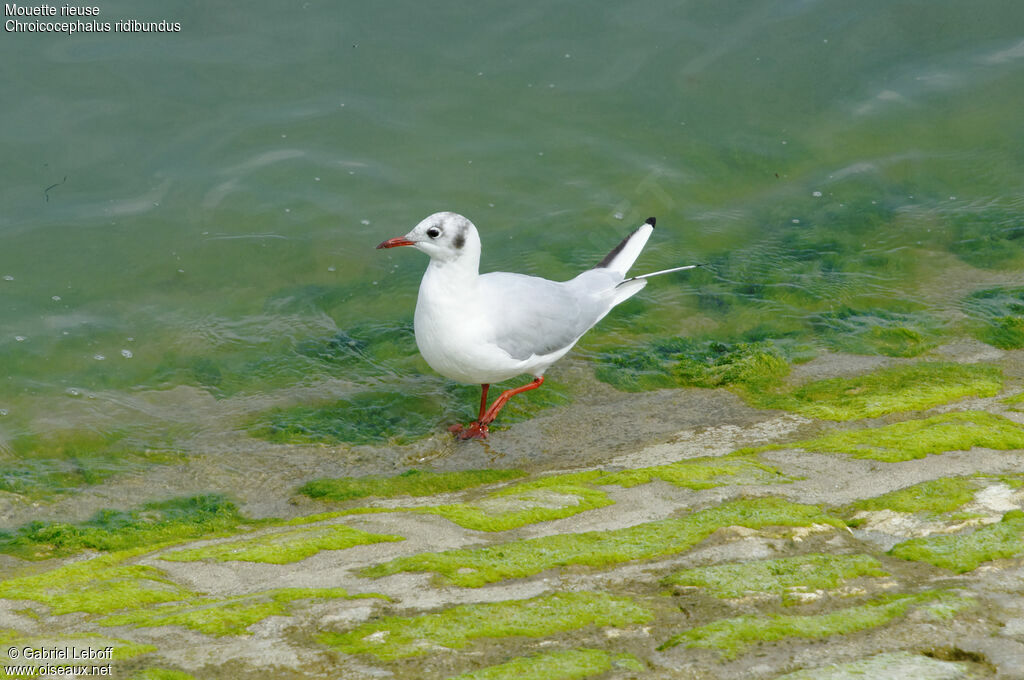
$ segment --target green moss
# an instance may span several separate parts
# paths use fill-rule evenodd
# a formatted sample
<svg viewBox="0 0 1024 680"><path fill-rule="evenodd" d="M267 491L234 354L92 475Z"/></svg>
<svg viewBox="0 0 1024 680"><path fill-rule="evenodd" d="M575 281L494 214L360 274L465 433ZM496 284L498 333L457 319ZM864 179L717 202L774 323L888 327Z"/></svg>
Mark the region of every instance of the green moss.
<svg viewBox="0 0 1024 680"><path fill-rule="evenodd" d="M859 606L840 609L824 614L807 616L785 615L747 615L718 621L682 632L662 644L658 649L667 649L681 644L689 648L717 649L727 659L735 658L752 645L761 642L770 642L792 637L817 639L879 627L905 615L912 606L927 605L933 615L939 618L945 618L968 602L945 591L929 591L920 594L885 596Z"/></svg>
<svg viewBox="0 0 1024 680"><path fill-rule="evenodd" d="M402 536L369 533L342 525L333 525L303 528L285 531L198 548L180 550L162 555L161 559L171 561L197 561L207 559L219 561L241 561L286 564L303 560L323 550L342 550L353 546L405 540Z"/></svg>
<svg viewBox="0 0 1024 680"><path fill-rule="evenodd" d="M1001 370L996 367L980 364L965 365L947 362L923 362L915 364L900 365L853 378L834 378L812 382L787 391L747 393L747 398L753 405L764 408L781 408L811 417L835 420L847 420L876 417L890 413L925 409L969 396L991 397L998 393L1002 386Z"/></svg>
<svg viewBox="0 0 1024 680"><path fill-rule="evenodd" d="M526 657L518 657L508 662L452 677L448 680L579 680L608 672L616 667L640 672L644 670L642 663L630 654L614 654L604 650L592 649L576 649L537 654Z"/></svg>
<svg viewBox="0 0 1024 680"><path fill-rule="evenodd" d="M297 600L376 597L386 599L380 595L370 594L350 596L343 588L283 588L249 595L224 598L190 598L187 602L148 607L110 616L99 622L105 626L122 626L149 627L173 625L181 626L207 634L216 636L249 634L248 627L270 616L291 616L291 603Z"/></svg>
<svg viewBox="0 0 1024 680"><path fill-rule="evenodd" d="M999 523L986 526L964 534L932 536L912 539L898 544L889 551L892 556L907 560L926 562L959 573L968 572L989 561L1016 556L1024 552L1024 512L1015 510L1006 513Z"/></svg>
<svg viewBox="0 0 1024 680"><path fill-rule="evenodd" d="M703 489L712 488L726 484L748 484L775 483L789 480L782 472L749 456L729 456L727 457L708 457L688 459L664 465L633 469L603 475L593 482L600 485L618 485L629 488L659 479L677 486L694 489Z"/></svg>
<svg viewBox="0 0 1024 680"><path fill-rule="evenodd" d="M1024 287L1012 288L999 287L975 292L965 298L963 302L964 311L974 320L973 332L977 338L986 343L1001 349L1019 349L1024 347Z"/></svg>
<svg viewBox="0 0 1024 680"><path fill-rule="evenodd" d="M852 510L874 511L887 510L906 513L916 513L920 512L934 514L953 512L973 499L978 484L970 478L960 477L950 477L924 482L873 498L857 501L850 506Z"/></svg>
<svg viewBox="0 0 1024 680"><path fill-rule="evenodd" d="M703 540L719 528L734 525L756 528L771 526L804 526L819 523L843 526L840 521L824 514L816 507L796 504L775 497L737 500L693 513L681 518L656 521L616 530L564 534L511 542L489 547L420 554L401 558L363 570L362 576L378 577L401 572L435 572L454 585L476 587L493 582L532 575L552 568L579 565L599 567L630 561L680 553Z"/></svg>
<svg viewBox="0 0 1024 680"><path fill-rule="evenodd" d="M720 387L735 386L750 389L760 389L775 383L789 372L789 366L781 350L773 343L766 341L727 343L708 341L703 342L678 337L657 340L643 347L618 349L605 352L598 356L597 378L625 391L638 391L671 387L691 386L696 387Z"/></svg>
<svg viewBox="0 0 1024 680"><path fill-rule="evenodd" d="M955 450L968 450L979 447L1001 450L1012 450L1024 448L1024 428L1004 417L980 411L968 411L943 414L924 419L906 421L881 427L829 433L819 438L791 445L812 451L846 453L858 458L867 458L887 462L899 462Z"/></svg>
<svg viewBox="0 0 1024 680"><path fill-rule="evenodd" d="M81 487L97 484L117 474L146 469L155 465L179 462L183 456L170 448L170 435L158 438L124 429L102 432L74 429L48 431L44 434L28 433L12 437L6 450L8 460L0 462L0 490L19 494L34 498L48 498L57 493L65 493Z"/></svg>
<svg viewBox="0 0 1024 680"><path fill-rule="evenodd" d="M711 566L683 570L664 579L669 584L704 588L717 598L739 598L751 592L781 595L785 604L793 602L792 592L796 590L810 590L833 589L850 580L862 577L880 577L889 575L881 567L881 562L867 555L838 555L810 554L799 556Z"/></svg>
<svg viewBox="0 0 1024 680"><path fill-rule="evenodd" d="M526 474L518 470L473 470L438 473L412 469L397 476L390 477L376 476L352 477L313 480L299 488L299 493L318 500L338 502L367 497L393 498L401 496L426 496L462 490L521 477Z"/></svg>
<svg viewBox="0 0 1024 680"><path fill-rule="evenodd" d="M439 612L410 617L386 617L364 624L344 633L329 632L321 635L320 642L349 654L372 654L383 661L426 654L439 648L460 649L481 638L538 637L594 626L623 626L652 620L651 614L628 598L590 592L573 592L548 595L528 599L456 606Z"/></svg>
<svg viewBox="0 0 1024 680"><path fill-rule="evenodd" d="M149 549L142 548L131 551L117 552L69 564L41 573L7 579L0 584L0 599L31 600L46 604L54 615L65 614L71 612L106 613L122 609L180 600L193 596L193 593L170 581L162 571L151 566L124 564L126 560Z"/></svg>
<svg viewBox="0 0 1024 680"><path fill-rule="evenodd" d="M145 504L141 509L124 511L108 509L97 512L91 519L79 524L33 522L14 531L0 531L0 551L26 559L36 560L73 554L85 549L108 551L123 550L210 535L260 523L242 516L232 502L219 495L205 495L178 498Z"/></svg>
<svg viewBox="0 0 1024 680"><path fill-rule="evenodd" d="M860 310L844 306L837 310L825 312L814 317L812 324L823 342L832 350L856 354L879 355L898 357L915 357L933 348L938 343L937 324L919 312L879 309Z"/></svg>

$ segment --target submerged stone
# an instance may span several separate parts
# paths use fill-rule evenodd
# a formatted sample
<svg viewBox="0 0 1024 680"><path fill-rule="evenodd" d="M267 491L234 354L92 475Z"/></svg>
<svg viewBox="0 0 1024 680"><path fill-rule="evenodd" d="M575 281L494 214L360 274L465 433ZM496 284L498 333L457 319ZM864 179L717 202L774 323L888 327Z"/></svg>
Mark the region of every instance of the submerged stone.
<svg viewBox="0 0 1024 680"><path fill-rule="evenodd" d="M857 354L890 356L895 357L915 357L935 347L939 343L938 322L917 311L901 311L877 308L873 309L856 309L846 306L812 317L812 324L826 346L835 351Z"/></svg>
<svg viewBox="0 0 1024 680"><path fill-rule="evenodd" d="M972 332L981 341L1001 349L1009 350L1024 348L1024 287L1012 288L1001 287L977 291L963 299L963 310L976 321Z"/></svg>
<svg viewBox="0 0 1024 680"><path fill-rule="evenodd" d="M112 477L132 471L144 470L156 465L180 462L184 456L172 446L173 432L165 430L161 436L127 427L106 432L72 429L51 431L39 434L23 434L12 438L6 450L6 460L0 462L0 490L18 494L35 499L47 499L58 493L67 493L83 487L99 484Z"/></svg>
<svg viewBox="0 0 1024 680"><path fill-rule="evenodd" d="M371 390L357 393L347 398L328 403L274 408L260 414L251 421L249 431L252 436L282 444L339 444L370 445L387 443L406 444L423 438L447 425L476 415L468 412L480 399L479 386L461 385L447 381L430 380L426 383L401 387L388 391ZM543 409L568 403L569 397L565 386L550 384L511 400L491 429L496 431L509 424L530 418Z"/></svg>

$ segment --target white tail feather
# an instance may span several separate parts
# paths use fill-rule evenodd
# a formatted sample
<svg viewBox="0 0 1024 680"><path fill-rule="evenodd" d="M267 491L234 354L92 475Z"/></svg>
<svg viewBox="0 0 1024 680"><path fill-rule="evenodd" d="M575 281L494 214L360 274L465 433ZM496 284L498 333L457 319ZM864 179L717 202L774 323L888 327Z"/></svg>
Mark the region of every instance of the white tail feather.
<svg viewBox="0 0 1024 680"><path fill-rule="evenodd" d="M641 253L654 229L653 225L645 223L623 240L620 244L599 266L618 273L624 277Z"/></svg>

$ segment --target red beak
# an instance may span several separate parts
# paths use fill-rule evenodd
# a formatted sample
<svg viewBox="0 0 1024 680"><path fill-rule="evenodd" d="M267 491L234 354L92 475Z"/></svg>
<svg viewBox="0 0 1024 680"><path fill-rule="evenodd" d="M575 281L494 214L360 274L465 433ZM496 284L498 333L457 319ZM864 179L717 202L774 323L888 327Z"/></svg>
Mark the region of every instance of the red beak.
<svg viewBox="0 0 1024 680"><path fill-rule="evenodd" d="M376 249L380 249L414 245L414 242L404 237L396 237L384 241L377 246Z"/></svg>

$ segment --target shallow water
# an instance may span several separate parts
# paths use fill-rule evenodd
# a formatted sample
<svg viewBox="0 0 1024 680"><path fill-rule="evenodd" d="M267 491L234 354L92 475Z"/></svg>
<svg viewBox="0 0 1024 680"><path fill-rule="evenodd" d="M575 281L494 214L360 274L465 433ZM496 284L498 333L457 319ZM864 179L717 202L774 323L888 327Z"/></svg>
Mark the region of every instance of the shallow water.
<svg viewBox="0 0 1024 680"><path fill-rule="evenodd" d="M168 19L183 24L179 33L66 35L6 33L0 45L4 92L0 131L5 160L0 166L0 361L7 379L0 383L1 488L30 496L90 486L113 475L181 460L224 433L298 440L369 442L365 430L316 429L340 400L357 404L386 437L416 438L470 413L476 396L433 375L415 352L410 321L424 256L413 252L375 252L372 247L441 209L464 212L483 232L484 266L563 279L592 264L649 214L658 216L658 231L637 267L646 271L697 261L709 267L656 280L582 341L576 355L593 366L620 349L683 335L702 343L770 342L793 361L826 350L911 357L965 334L1005 349L1024 346L1024 192L1020 92L1024 91L1024 6L1017 2L686 3L433 6L404 2L371 5L248 3L245 10L177 3L103 2L100 19ZM524 412L576 398L571 385L526 405ZM406 407L415 418L394 419Z"/></svg>

